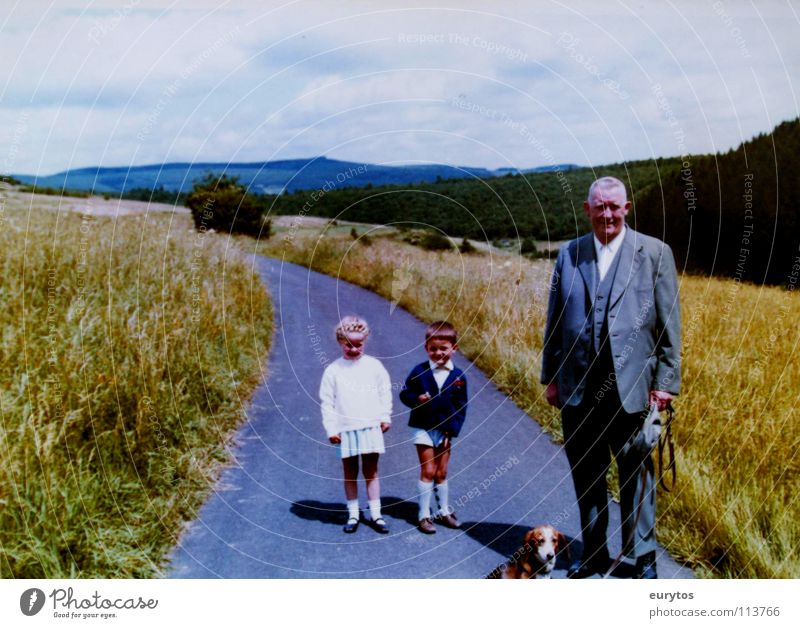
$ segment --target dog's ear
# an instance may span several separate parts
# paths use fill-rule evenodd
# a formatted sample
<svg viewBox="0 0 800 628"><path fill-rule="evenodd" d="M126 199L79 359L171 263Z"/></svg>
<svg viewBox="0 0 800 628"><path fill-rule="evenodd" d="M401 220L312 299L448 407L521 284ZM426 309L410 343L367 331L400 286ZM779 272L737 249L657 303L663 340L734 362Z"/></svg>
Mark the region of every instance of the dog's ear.
<svg viewBox="0 0 800 628"><path fill-rule="evenodd" d="M521 549L521 555L527 558L534 550L537 545L536 536L536 530L531 528L525 535L523 541L523 546Z"/></svg>
<svg viewBox="0 0 800 628"><path fill-rule="evenodd" d="M567 539L564 534L559 531L556 531L557 537L558 549L558 553L563 552L568 563L570 561L570 557L569 544Z"/></svg>
<svg viewBox="0 0 800 628"><path fill-rule="evenodd" d="M530 529L525 535L523 539L523 544L527 546L529 546L534 542L535 534L535 529Z"/></svg>

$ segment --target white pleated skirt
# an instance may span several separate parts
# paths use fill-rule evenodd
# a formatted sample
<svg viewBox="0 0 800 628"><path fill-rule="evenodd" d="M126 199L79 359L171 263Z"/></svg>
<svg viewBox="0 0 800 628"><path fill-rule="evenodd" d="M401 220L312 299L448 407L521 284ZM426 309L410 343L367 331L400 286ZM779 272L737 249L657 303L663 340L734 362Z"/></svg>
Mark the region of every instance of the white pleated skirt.
<svg viewBox="0 0 800 628"><path fill-rule="evenodd" d="M362 429L342 432L340 435L342 441L338 446L341 459L364 454L370 454L374 453L381 454L385 453L385 449L383 433L380 427L376 426Z"/></svg>

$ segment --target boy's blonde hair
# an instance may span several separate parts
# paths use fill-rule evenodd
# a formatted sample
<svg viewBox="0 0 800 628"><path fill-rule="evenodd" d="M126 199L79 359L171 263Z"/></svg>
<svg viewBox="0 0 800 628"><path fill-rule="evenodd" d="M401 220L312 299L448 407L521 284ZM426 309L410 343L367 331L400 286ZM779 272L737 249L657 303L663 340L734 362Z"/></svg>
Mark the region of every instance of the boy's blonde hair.
<svg viewBox="0 0 800 628"><path fill-rule="evenodd" d="M342 341L346 340L348 334L357 333L362 333L365 337L369 335L370 329L367 323L362 317L354 316L346 316L341 319L335 330L337 341Z"/></svg>
<svg viewBox="0 0 800 628"><path fill-rule="evenodd" d="M453 325L446 321L437 321L432 323L426 328L425 339L425 343L432 339L446 340L455 345L457 344L457 332Z"/></svg>

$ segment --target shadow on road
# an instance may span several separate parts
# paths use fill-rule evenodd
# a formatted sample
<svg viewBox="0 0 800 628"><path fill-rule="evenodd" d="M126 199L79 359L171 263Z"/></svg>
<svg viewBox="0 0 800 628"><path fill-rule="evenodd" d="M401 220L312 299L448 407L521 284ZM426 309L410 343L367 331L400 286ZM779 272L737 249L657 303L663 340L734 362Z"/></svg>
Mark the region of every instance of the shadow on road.
<svg viewBox="0 0 800 628"><path fill-rule="evenodd" d="M389 516L396 519L402 520L415 527L418 523L419 508L416 501L405 500L397 497L388 496L382 498L382 510Z"/></svg>
<svg viewBox="0 0 800 628"><path fill-rule="evenodd" d="M315 500L303 500L292 503L289 511L299 518L310 521L317 521L324 524L343 525L347 518L347 508L343 502L323 502ZM381 496L382 511L386 516L404 521L414 526L417 526L417 507L416 503L393 496Z"/></svg>
<svg viewBox="0 0 800 628"><path fill-rule="evenodd" d="M340 502L322 502L314 500L302 500L291 504L290 512L301 519L336 525L342 525L346 520L347 510L345 504Z"/></svg>

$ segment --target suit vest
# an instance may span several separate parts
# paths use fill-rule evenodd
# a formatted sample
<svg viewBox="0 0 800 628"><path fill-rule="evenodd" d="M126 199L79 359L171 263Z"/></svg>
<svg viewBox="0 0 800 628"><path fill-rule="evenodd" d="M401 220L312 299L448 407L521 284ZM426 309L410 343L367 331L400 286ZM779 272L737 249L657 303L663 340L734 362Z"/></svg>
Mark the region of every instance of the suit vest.
<svg viewBox="0 0 800 628"><path fill-rule="evenodd" d="M608 309L615 277L619 266L620 252L618 250L603 280L599 280L599 269L596 260L594 276L595 280L594 297L592 301L591 319L592 339L591 347L592 351L592 365L589 372L595 377L589 376L590 386L598 385L609 380L609 376L613 371L613 357L608 335Z"/></svg>

